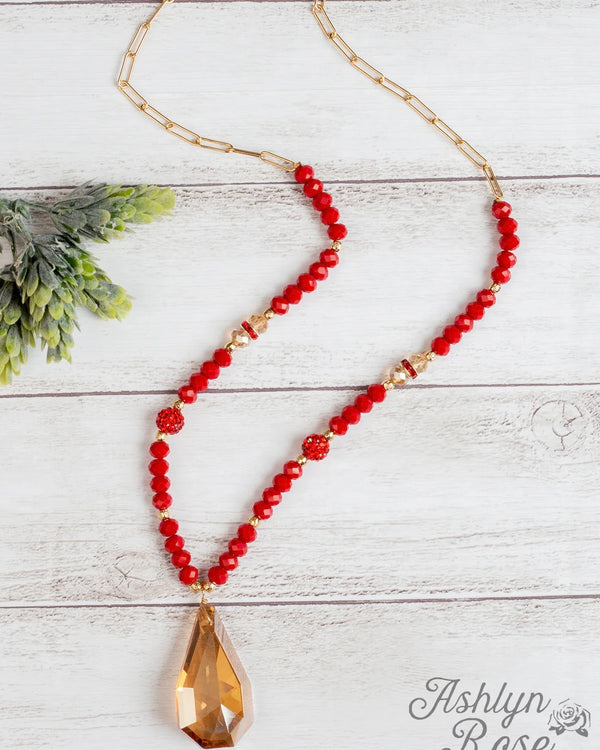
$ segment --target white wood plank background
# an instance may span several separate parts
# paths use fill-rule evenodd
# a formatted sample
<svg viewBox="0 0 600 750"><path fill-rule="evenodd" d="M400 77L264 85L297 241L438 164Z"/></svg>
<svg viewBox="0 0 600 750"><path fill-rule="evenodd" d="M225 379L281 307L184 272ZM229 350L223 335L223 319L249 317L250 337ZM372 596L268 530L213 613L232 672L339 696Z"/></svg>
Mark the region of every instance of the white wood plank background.
<svg viewBox="0 0 600 750"><path fill-rule="evenodd" d="M599 164L598 3L580 0L529 3L356 0L331 4L336 24L359 53L414 91L490 158L521 223L522 250L514 281L476 331L412 390L395 394L335 446L327 463L311 466L216 600L254 683L258 719L242 747L404 750L459 749L451 715L415 722L407 708L432 677L458 678L471 688L508 682L514 691L540 690L554 703L572 697L599 717L599 457L598 244ZM111 274L135 295L134 311L123 325L101 323L84 314L72 365L48 366L36 355L13 386L0 391L3 438L0 501L4 522L0 572L0 746L8 748L156 748L192 746L175 726L171 690L185 647L194 605L165 563L146 489L147 445L154 415L198 362L248 313L262 310L274 292L295 277L321 247L324 231L288 179L258 162L192 150L148 123L118 94L114 82L121 55L135 28L156 5L131 1L0 1L0 58L3 74L0 194L49 198L86 179L175 184L178 201L175 215L97 251ZM321 288L254 345L192 409L171 458L177 514L198 561L209 561L247 513L259 490L309 431L323 429L329 416L400 357L420 349L486 279L496 244L486 188L470 165L412 114L347 67L321 37L306 2L186 2L168 8L154 29L136 73L139 88L164 110L206 135L312 162L330 188L350 230L340 265ZM539 737L547 732L546 716L519 716L509 735ZM568 732L555 740L557 750L599 746L594 723L588 740ZM504 731L490 720L488 750Z"/></svg>

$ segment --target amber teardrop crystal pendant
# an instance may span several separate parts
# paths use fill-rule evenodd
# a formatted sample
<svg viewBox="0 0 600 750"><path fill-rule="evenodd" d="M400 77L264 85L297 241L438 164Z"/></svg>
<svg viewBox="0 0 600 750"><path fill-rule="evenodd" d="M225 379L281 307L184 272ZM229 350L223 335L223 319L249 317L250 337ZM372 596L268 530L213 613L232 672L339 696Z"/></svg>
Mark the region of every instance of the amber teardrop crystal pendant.
<svg viewBox="0 0 600 750"><path fill-rule="evenodd" d="M180 728L202 748L233 747L251 725L253 720L253 707L250 681L213 606L202 603L197 614L184 662L176 686L176 702Z"/></svg>

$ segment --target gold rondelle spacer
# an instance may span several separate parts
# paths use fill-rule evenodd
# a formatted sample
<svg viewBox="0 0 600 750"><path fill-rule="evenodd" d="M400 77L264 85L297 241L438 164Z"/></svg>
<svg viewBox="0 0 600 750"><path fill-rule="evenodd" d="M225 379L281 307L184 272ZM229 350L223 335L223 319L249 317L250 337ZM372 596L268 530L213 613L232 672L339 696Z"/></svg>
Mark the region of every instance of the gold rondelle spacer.
<svg viewBox="0 0 600 750"><path fill-rule="evenodd" d="M158 513L158 517L161 521L162 520L170 518L169 510L165 509L163 510L159 510Z"/></svg>
<svg viewBox="0 0 600 750"><path fill-rule="evenodd" d="M263 313L263 315L267 320L271 320L275 316L275 312L271 308L267 308Z"/></svg>
<svg viewBox="0 0 600 750"><path fill-rule="evenodd" d="M209 581L204 581L201 585L203 591L206 592L211 592L215 590L217 585Z"/></svg>
<svg viewBox="0 0 600 750"><path fill-rule="evenodd" d="M232 352L237 348L237 346L233 341L232 343L231 341L227 343L224 348L229 352L231 353Z"/></svg>
<svg viewBox="0 0 600 750"><path fill-rule="evenodd" d="M490 290L496 294L497 293L501 290L501 285L497 283L493 282L490 286Z"/></svg>
<svg viewBox="0 0 600 750"><path fill-rule="evenodd" d="M304 466L308 461L307 457L303 454L300 454L297 458L296 460L299 465Z"/></svg>
<svg viewBox="0 0 600 750"><path fill-rule="evenodd" d="M436 353L430 350L425 355L429 361L432 361L436 359L437 355Z"/></svg>
<svg viewBox="0 0 600 750"><path fill-rule="evenodd" d="M334 251L339 252L342 248L342 242L340 241L333 241L331 247L331 249L336 250Z"/></svg>
<svg viewBox="0 0 600 750"><path fill-rule="evenodd" d="M387 379L382 382L382 384L387 392L394 389L394 384L391 380Z"/></svg>
<svg viewBox="0 0 600 750"><path fill-rule="evenodd" d="M200 582L196 581L190 585L190 589L195 592L199 592L203 591L203 587L202 589L203 584Z"/></svg>
<svg viewBox="0 0 600 750"><path fill-rule="evenodd" d="M248 522L252 527L257 528L259 527L261 519L259 519L256 515L252 515L248 520Z"/></svg>
<svg viewBox="0 0 600 750"><path fill-rule="evenodd" d="M325 438L329 441L331 441L335 435L335 434L331 429L327 429L323 434Z"/></svg>
<svg viewBox="0 0 600 750"><path fill-rule="evenodd" d="M160 431L159 430L156 434L156 438L155 436L156 441L166 441L168 437L168 434Z"/></svg>
<svg viewBox="0 0 600 750"><path fill-rule="evenodd" d="M173 407L175 408L181 410L179 411L183 410L184 406L185 405L183 401L179 399L178 399L174 402Z"/></svg>

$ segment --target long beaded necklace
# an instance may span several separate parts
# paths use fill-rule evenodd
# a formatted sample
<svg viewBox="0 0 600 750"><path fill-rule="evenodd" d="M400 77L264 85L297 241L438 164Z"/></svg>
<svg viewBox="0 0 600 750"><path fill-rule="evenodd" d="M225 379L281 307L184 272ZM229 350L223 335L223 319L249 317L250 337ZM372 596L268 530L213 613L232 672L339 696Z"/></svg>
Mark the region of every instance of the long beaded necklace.
<svg viewBox="0 0 600 750"><path fill-rule="evenodd" d="M250 682L214 607L207 602L207 595L224 584L258 536L259 524L269 519L309 462L323 460L329 453L332 439L343 435L386 398L388 391L409 385L438 356L447 356L452 348L496 302L496 295L511 278L511 268L516 264L517 226L493 171L487 160L414 95L388 78L355 53L336 30L325 8L325 0L314 0L312 12L321 29L354 68L403 101L455 145L485 175L494 197L491 213L497 221L500 248L489 287L482 289L460 314L435 337L427 351L407 357L391 368L382 382L373 384L329 420L327 428L309 435L302 441L300 453L286 463L254 504L252 517L240 525L216 564L209 568L205 580L200 580L198 567L193 566L177 521L169 514L172 503L168 473L169 438L184 428L183 407L194 402L233 360L233 355L266 333L269 323L299 303L305 294L311 294L337 264L347 230L339 221L340 213L311 166L265 151L253 151L235 147L230 143L204 137L166 117L132 86L131 77L140 49L161 9L175 0L163 0L157 10L138 28L125 55L118 78L118 87L138 109L172 134L190 144L202 148L255 157L291 174L324 223L330 243L306 271L274 297L263 313L251 315L232 332L227 343L202 364L178 390L178 400L157 414L158 432L150 447L151 500L158 513L160 534L165 538L164 546L181 582L202 598L175 691L179 727L197 743L204 748L232 747L252 724L253 712Z"/></svg>

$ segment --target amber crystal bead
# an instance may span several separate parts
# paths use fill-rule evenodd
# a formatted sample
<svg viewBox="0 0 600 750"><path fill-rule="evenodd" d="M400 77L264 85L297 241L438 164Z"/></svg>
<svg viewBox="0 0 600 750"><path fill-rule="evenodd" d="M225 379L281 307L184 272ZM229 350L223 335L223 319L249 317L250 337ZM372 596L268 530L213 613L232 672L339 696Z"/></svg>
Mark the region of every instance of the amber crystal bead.
<svg viewBox="0 0 600 750"><path fill-rule="evenodd" d="M156 425L161 432L169 434L176 434L184 427L184 417L180 409L173 407L168 407L159 412L156 419Z"/></svg>
<svg viewBox="0 0 600 750"><path fill-rule="evenodd" d="M302 446L303 455L308 459L316 461L324 459L330 451L329 441L321 434L311 434L304 439Z"/></svg>

